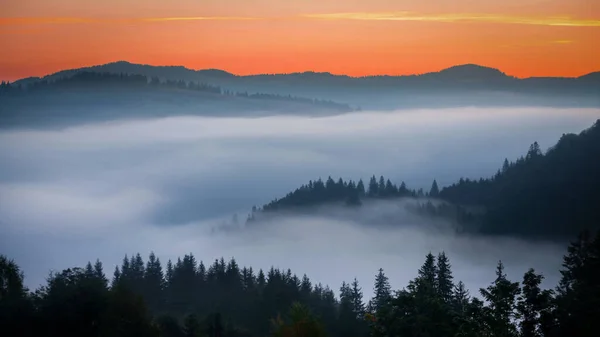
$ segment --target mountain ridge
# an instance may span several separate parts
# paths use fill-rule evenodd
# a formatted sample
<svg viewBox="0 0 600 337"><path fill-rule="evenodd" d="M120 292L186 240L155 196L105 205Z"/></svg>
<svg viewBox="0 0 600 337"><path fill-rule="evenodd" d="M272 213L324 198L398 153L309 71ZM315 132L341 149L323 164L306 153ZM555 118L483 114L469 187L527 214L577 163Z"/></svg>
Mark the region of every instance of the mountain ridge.
<svg viewBox="0 0 600 337"><path fill-rule="evenodd" d="M554 77L544 78L528 78L522 79L510 76L497 69L474 64L457 65L438 72L404 76L373 76L353 77L322 72L309 71L300 73L278 74L237 75L218 69L191 70L182 66L158 66L135 64L125 61L111 63L84 68L64 70L41 78L28 78L13 83L13 85L25 87L41 82L52 82L84 72L108 73L120 75L142 75L153 81L182 81L188 83L200 83L219 87L226 91L245 93L251 95L263 93L282 96L309 97L313 99L339 102L343 102L360 110L399 110L429 108L487 107L595 107L600 107L600 73L592 73L579 78Z"/></svg>
<svg viewBox="0 0 600 337"><path fill-rule="evenodd" d="M595 71L575 77L551 76L538 77L534 76L520 78L508 75L497 68L471 63L459 64L436 71L403 75L391 75L387 74L379 75L373 75L353 76L345 74L336 74L329 72L318 72L309 70L300 72L280 73L262 73L243 75L236 74L220 69L215 68L197 69L188 68L181 65L171 65L167 66L136 63L123 60L118 61L93 65L77 68L66 69L42 76L32 76L16 80L12 83L18 84L19 82L46 79L62 75L68 75L76 72L100 70L104 68L125 67L153 68L160 69L182 71L210 76L246 78L270 76L316 75L352 79L387 78L410 78L435 75L436 74L459 74L463 71L468 70L483 73L501 75L505 77L521 80L530 79L575 79L600 76L600 71Z"/></svg>

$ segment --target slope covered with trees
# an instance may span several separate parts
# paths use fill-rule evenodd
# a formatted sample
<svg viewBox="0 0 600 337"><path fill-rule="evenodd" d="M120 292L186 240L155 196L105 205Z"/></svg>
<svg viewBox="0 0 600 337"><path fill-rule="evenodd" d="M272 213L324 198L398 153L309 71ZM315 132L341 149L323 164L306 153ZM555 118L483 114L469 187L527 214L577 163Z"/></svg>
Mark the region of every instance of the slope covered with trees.
<svg viewBox="0 0 600 337"><path fill-rule="evenodd" d="M0 127L21 126L31 127L46 124L67 125L80 122L99 121L127 118L142 118L181 115L218 115L252 113L263 114L267 112L314 114L332 114L350 112L355 110L347 104L339 103L328 100L274 94L241 92L223 89L219 86L197 81L191 81L163 79L136 74L123 74L88 72L82 71L70 76L34 81L26 85L0 82Z"/></svg>
<svg viewBox="0 0 600 337"><path fill-rule="evenodd" d="M288 211L309 210L314 207L330 204L343 204L347 206L359 206L366 200L375 200L399 198L420 198L415 205L407 205L407 209L417 214L442 218L453 221L464 231L495 235L507 235L527 237L566 240L584 229L597 229L600 222L600 172L600 119L593 126L579 134L564 134L557 144L544 153L536 142L531 145L526 155L511 163L506 158L502 167L493 177L474 180L461 178L457 183L440 189L435 179L428 191L408 189L403 181L399 186L382 176L378 179L373 175L366 186L361 179L357 182L329 178L324 182L320 179L313 181L259 208L253 208L249 218L252 222L264 214L276 211ZM434 203L421 198L434 199Z"/></svg>
<svg viewBox="0 0 600 337"><path fill-rule="evenodd" d="M449 336L532 337L561 336L582 337L595 336L597 323L600 318L600 233L594 237L585 231L569 247L564 259L561 281L555 289L540 289L542 275L531 269L525 273L521 282L508 279L501 261L489 286L479 290L479 297L471 296L463 283L454 279L449 258L442 252L435 256L429 252L415 279L404 288L393 292L383 269L379 269L375 279L372 299L365 304L362 289L357 280L341 285L338 298L328 286L314 285L306 275L300 278L291 272L272 268L265 273L248 267L240 268L233 258L228 263L221 259L207 267L190 253L174 263L168 261L165 268L153 253L145 264L139 254L123 260L110 281L106 276L101 262L52 274L45 285L31 293L23 286L23 275L16 263L0 255L0 327L3 336L120 336L209 337L244 336L296 336L300 337L341 336Z"/></svg>
<svg viewBox="0 0 600 337"><path fill-rule="evenodd" d="M481 231L492 234L505 234L529 236L568 237L586 228L596 228L600 222L600 164L600 119L593 126L579 134L564 134L555 146L543 154L537 142L532 144L526 155L510 163L506 158L502 168L492 178L476 180L462 179L457 183L440 190L440 198L456 204L484 206L486 210L482 220Z"/></svg>

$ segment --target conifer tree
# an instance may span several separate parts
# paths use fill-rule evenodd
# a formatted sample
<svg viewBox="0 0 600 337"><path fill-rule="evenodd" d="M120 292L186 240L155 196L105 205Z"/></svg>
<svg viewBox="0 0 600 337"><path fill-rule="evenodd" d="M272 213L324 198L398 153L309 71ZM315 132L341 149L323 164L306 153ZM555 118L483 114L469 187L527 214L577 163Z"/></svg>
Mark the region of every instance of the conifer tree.
<svg viewBox="0 0 600 337"><path fill-rule="evenodd" d="M436 264L436 260L433 254L431 252L426 255L426 259L424 263L418 272L417 287L421 289L427 289L428 292L433 292L437 290L437 282L438 270Z"/></svg>
<svg viewBox="0 0 600 337"><path fill-rule="evenodd" d="M434 180L431 187L429 192L429 196L432 198L436 198L439 197L439 190L438 185L436 180L434 178Z"/></svg>
<svg viewBox="0 0 600 337"><path fill-rule="evenodd" d="M370 302L370 309L372 313L376 313L380 310L385 306L386 306L391 298L391 288L388 277L385 274L382 268L380 268L376 277L374 287L374 296Z"/></svg>
<svg viewBox="0 0 600 337"><path fill-rule="evenodd" d="M444 252L440 252L438 256L437 261L437 275L436 279L437 290L439 295L444 302L449 304L452 300L454 287L452 274L450 265L449 260Z"/></svg>
<svg viewBox="0 0 600 337"><path fill-rule="evenodd" d="M359 285L358 281L355 277L351 285L351 295L353 311L358 319L360 320L364 319L365 309L365 305L363 301L363 294L362 289Z"/></svg>
<svg viewBox="0 0 600 337"><path fill-rule="evenodd" d="M370 178L368 190L368 196L372 198L375 197L377 197L379 194L378 188L379 186L376 179L374 175Z"/></svg>
<svg viewBox="0 0 600 337"><path fill-rule="evenodd" d="M544 331L546 327L542 324L548 317L552 295L550 291L546 290L541 290L540 286L544 276L535 273L534 269L530 269L524 274L522 285L522 292L517 305L517 309L521 320L520 325L520 335L523 337L539 337L544 336Z"/></svg>
<svg viewBox="0 0 600 337"><path fill-rule="evenodd" d="M506 277L503 264L500 260L497 265L496 276L496 280L486 289L480 289L480 293L489 304L486 309L489 319L489 325L495 336L511 337L517 335L517 330L512 320L516 317L516 298L520 292L519 283L509 281Z"/></svg>

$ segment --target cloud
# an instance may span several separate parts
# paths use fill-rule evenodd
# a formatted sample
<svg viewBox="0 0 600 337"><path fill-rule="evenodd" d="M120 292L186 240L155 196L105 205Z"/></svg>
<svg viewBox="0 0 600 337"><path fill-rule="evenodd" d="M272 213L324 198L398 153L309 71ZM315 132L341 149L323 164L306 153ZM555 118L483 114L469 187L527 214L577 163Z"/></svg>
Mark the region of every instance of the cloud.
<svg viewBox="0 0 600 337"><path fill-rule="evenodd" d="M36 25L42 24L46 25L67 24L123 24L140 23L163 22L186 21L237 21L260 20L265 18L255 17L243 17L221 16L195 16L193 17L159 17L137 18L101 18L79 17L32 17L10 18L0 18L0 26Z"/></svg>
<svg viewBox="0 0 600 337"><path fill-rule="evenodd" d="M571 44L575 41L569 40L554 40L556 41L552 41L552 43L557 44Z"/></svg>
<svg viewBox="0 0 600 337"><path fill-rule="evenodd" d="M302 16L306 18L330 20L356 20L379 21L410 21L433 22L456 23L482 23L515 24L549 26L595 27L600 27L600 20L596 19L579 19L566 16L540 17L517 16L481 13L453 13L427 14L404 11L399 11L395 12L364 12L342 13L314 14L307 14Z"/></svg>
<svg viewBox="0 0 600 337"><path fill-rule="evenodd" d="M232 16L192 16L170 17L124 18L89 18L67 17L48 17L0 18L0 26L15 25L48 24L119 24L186 21L241 21L274 20L282 21L291 20L356 20L379 21L410 21L456 23L480 23L513 24L548 26L579 27L600 27L600 19L583 19L566 16L548 16L542 17L494 14L488 13L422 13L406 11L393 11L389 12L360 12L303 14L295 16L279 17L254 17Z"/></svg>
<svg viewBox="0 0 600 337"><path fill-rule="evenodd" d="M518 278L529 264L549 273L556 270L555 265L562 252L552 247L536 246L521 242L461 238L409 228L384 231L360 227L353 221L328 217L287 218L261 230L234 235L223 233L211 236L207 229L237 212L242 221L252 205L260 205L286 193L311 179L330 176L348 179L367 179L373 174L385 176L396 182L403 180L411 187L428 187L434 178L443 186L463 176L476 178L493 174L506 157L513 159L524 153L532 142L537 140L543 148L553 145L563 132L578 132L592 124L598 116L598 109L572 109L530 108L496 109L461 108L388 112L366 112L326 117L274 116L259 118L229 117L179 117L91 124L59 130L0 130L0 253L9 255L22 265L29 285L34 286L42 282L48 271L83 264L98 257L106 263L108 272L126 254L156 252L163 260L191 252L206 263L219 256L239 258L239 263L267 269L271 264L291 269L337 288L342 281L358 276L368 293L374 275L379 267L389 270L394 286L399 287L413 276L427 251L448 250L460 277L475 287L492 280L495 261L502 256ZM535 251L526 260L516 255L514 247Z"/></svg>

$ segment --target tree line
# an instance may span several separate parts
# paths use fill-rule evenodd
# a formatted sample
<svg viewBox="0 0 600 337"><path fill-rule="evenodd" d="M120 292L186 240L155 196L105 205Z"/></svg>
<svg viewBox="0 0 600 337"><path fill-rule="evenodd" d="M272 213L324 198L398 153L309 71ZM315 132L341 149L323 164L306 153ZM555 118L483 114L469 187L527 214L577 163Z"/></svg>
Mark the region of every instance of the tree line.
<svg viewBox="0 0 600 337"><path fill-rule="evenodd" d="M479 296L471 296L461 281L455 282L450 261L443 251L436 255L428 253L416 277L400 290L393 291L383 269L379 269L374 282L372 300L365 301L362 288L356 279L342 284L337 298L329 287L314 283L305 275L299 277L288 270L272 268L265 272L238 266L234 258L226 262L222 257L207 267L190 253L175 262L168 261L163 269L160 259L152 253L145 263L139 254L124 258L122 264L115 269L111 281L107 278L100 261L50 274L45 285L32 292L23 285L24 276L16 263L4 256L0 256L0 328L5 336L114 336L176 336L180 337L221 336L348 336L365 337L369 336L542 337L566 336L579 337L595 336L600 309L600 234L581 233L569 246L563 260L560 283L553 289L541 289L543 276L532 269L527 270L520 282L508 279L501 261L497 264L495 276L488 287L479 289Z"/></svg>
<svg viewBox="0 0 600 337"><path fill-rule="evenodd" d="M349 206L358 206L362 204L361 200L370 198L375 199L386 199L404 197L425 197L427 196L436 197L439 192L437 183L434 179L430 191L426 193L422 189L416 190L407 188L406 184L403 181L399 186L382 176L378 179L373 175L366 186L362 179L356 182L352 180L344 180L340 178L336 181L330 176L324 181L320 178L314 181L310 181L283 197L272 201L259 208L254 208L253 211L263 211L267 212L284 209L299 208L321 205L325 203L331 203L342 202Z"/></svg>
<svg viewBox="0 0 600 337"><path fill-rule="evenodd" d="M187 90L212 94L222 96L228 96L252 99L294 102L321 106L342 111L350 111L354 110L348 105L327 100L314 99L285 95L259 93L235 92L230 90L224 89L219 86L191 81L177 80L162 80L157 76L149 77L144 75L134 74L82 71L69 76L51 80L47 79L43 79L30 83L25 86L12 84L4 81L0 83L0 96L5 95L10 95L58 89L64 89L87 88L91 89L106 88L126 88L130 89L139 88L154 88Z"/></svg>

